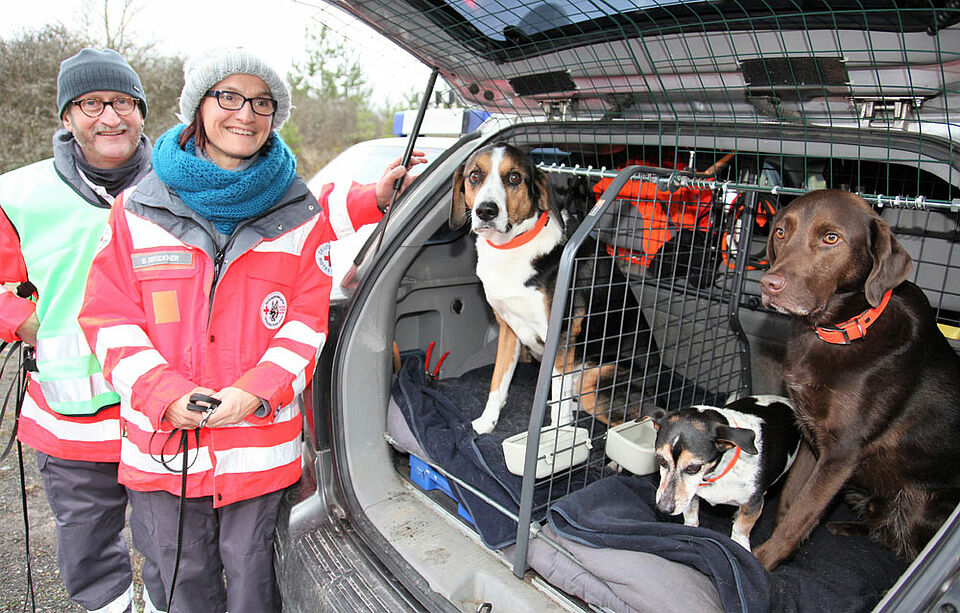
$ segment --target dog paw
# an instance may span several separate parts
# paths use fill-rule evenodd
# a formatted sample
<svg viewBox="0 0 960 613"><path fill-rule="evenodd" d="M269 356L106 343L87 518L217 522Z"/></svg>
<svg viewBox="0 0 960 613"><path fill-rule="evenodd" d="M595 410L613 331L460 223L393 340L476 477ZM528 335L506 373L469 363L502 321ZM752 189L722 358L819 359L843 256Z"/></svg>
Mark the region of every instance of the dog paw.
<svg viewBox="0 0 960 613"><path fill-rule="evenodd" d="M731 535L731 539L742 547L748 552L752 551L749 539L741 535Z"/></svg>
<svg viewBox="0 0 960 613"><path fill-rule="evenodd" d="M837 536L869 536L869 527L865 522L859 521L835 521L827 523L827 527L830 533Z"/></svg>
<svg viewBox="0 0 960 613"><path fill-rule="evenodd" d="M768 571L774 570L784 558L767 542L761 545L755 550L753 552L755 556L764 568Z"/></svg>
<svg viewBox="0 0 960 613"><path fill-rule="evenodd" d="M475 432L479 434L484 434L491 433L494 429L496 425L496 420L492 420L482 416L470 422Z"/></svg>

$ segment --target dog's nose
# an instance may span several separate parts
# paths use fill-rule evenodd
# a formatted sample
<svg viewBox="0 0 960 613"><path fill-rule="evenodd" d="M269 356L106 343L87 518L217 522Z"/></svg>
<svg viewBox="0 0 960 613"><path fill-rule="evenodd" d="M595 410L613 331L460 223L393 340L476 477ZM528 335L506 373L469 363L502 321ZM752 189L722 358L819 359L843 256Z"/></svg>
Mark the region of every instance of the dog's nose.
<svg viewBox="0 0 960 613"><path fill-rule="evenodd" d="M473 208L478 218L483 221L488 222L495 218L498 214L499 210L497 204L488 201L480 203Z"/></svg>
<svg viewBox="0 0 960 613"><path fill-rule="evenodd" d="M766 291L771 294L775 294L781 292L785 287L787 282L785 277L778 273L767 273L761 278L760 282L764 291Z"/></svg>

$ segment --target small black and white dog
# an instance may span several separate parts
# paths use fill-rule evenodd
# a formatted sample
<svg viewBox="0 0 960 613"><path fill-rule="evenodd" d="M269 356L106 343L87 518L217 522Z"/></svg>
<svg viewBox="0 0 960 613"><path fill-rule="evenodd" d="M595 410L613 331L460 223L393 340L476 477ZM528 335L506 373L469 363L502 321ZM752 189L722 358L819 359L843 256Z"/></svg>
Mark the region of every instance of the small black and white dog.
<svg viewBox="0 0 960 613"><path fill-rule="evenodd" d="M713 504L738 505L730 537L750 552L749 535L762 510L765 492L788 470L796 456L800 439L789 400L780 396L759 395L741 398L722 407L696 406L668 412L659 411L652 414L657 431L655 451L661 477L656 498L658 510L671 515L683 514L685 526L699 526L699 498Z"/></svg>
<svg viewBox="0 0 960 613"><path fill-rule="evenodd" d="M583 202L573 202L575 190L567 190L569 198L554 198L546 175L524 152L502 142L477 149L455 173L449 226L459 228L469 219L477 240L477 273L499 326L497 353L489 394L483 413L471 423L478 434L492 432L498 420L523 345L538 359L542 356L561 256L568 239L576 225L577 215L568 208L587 209ZM623 421L640 413L640 392L629 394L632 373L643 373L643 366L629 368L638 357L659 365L659 357L647 323L625 277L611 257L590 238L578 251L585 256L577 262L569 313L564 319L552 380L552 425L570 424L577 406L607 423Z"/></svg>

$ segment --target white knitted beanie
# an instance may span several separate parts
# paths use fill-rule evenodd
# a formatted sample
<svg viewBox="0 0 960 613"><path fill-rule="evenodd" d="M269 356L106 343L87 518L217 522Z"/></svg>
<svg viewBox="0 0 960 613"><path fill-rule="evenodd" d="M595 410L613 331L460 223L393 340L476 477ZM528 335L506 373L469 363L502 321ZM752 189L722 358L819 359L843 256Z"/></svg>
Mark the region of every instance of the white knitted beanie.
<svg viewBox="0 0 960 613"><path fill-rule="evenodd" d="M233 74L249 74L261 78L266 84L272 96L277 102L277 109L273 117L272 128L278 131L290 115L291 99L289 89L279 74L261 58L239 48L208 52L184 64L185 82L180 97L178 119L188 125L194 120L197 109L206 93L217 83Z"/></svg>

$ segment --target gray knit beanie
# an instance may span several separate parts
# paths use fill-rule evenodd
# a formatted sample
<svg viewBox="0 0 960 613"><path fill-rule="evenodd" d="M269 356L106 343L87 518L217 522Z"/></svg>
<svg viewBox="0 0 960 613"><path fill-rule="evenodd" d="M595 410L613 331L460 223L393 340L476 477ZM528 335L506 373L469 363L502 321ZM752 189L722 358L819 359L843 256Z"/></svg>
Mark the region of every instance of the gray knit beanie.
<svg viewBox="0 0 960 613"><path fill-rule="evenodd" d="M77 54L61 62L57 83L57 102L61 118L68 104L84 94L93 91L117 91L128 95L139 100L143 117L147 116L147 106L145 94L139 77L126 60L115 51L108 49L100 50L85 47Z"/></svg>
<svg viewBox="0 0 960 613"><path fill-rule="evenodd" d="M271 125L274 130L279 130L289 116L291 107L290 93L283 79L262 59L242 49L237 48L209 52L186 63L184 67L185 82L179 101L179 120L188 125L193 122L197 109L206 93L217 83L233 74L249 74L260 78L265 82L277 104L277 108Z"/></svg>

